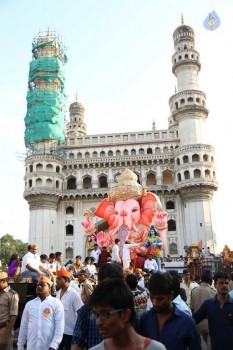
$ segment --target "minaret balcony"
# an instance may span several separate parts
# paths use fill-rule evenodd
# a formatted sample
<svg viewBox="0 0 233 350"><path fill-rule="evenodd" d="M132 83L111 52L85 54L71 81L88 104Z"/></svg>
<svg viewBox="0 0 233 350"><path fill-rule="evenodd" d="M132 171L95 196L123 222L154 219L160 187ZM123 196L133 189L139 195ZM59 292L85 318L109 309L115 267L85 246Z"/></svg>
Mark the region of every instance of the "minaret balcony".
<svg viewBox="0 0 233 350"><path fill-rule="evenodd" d="M201 67L201 64L196 60L194 59L184 58L175 63L173 61L172 73L176 75L176 71L177 69L185 66L185 65L188 66L189 71L192 67L196 69L198 71L200 71Z"/></svg>
<svg viewBox="0 0 233 350"><path fill-rule="evenodd" d="M185 109L201 108L203 110L207 111L206 107L205 109L206 103L206 96L202 91L196 90L184 90L170 97L169 102L171 112L173 115L182 110Z"/></svg>

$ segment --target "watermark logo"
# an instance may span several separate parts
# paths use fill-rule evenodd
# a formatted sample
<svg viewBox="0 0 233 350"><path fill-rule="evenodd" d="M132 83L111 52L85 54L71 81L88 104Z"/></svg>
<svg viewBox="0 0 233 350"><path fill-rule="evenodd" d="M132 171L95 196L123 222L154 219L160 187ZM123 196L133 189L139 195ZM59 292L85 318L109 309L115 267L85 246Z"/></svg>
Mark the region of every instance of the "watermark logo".
<svg viewBox="0 0 233 350"><path fill-rule="evenodd" d="M215 11L212 11L206 18L203 23L204 27L208 30L212 30L211 31L215 30L220 26L221 22L219 17Z"/></svg>

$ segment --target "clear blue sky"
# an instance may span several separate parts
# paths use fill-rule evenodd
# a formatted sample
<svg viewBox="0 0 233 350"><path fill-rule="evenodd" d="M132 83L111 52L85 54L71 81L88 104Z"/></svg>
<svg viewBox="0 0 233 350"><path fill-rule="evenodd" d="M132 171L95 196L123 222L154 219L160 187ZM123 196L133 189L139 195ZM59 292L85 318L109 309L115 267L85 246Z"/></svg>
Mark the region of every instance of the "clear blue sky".
<svg viewBox="0 0 233 350"><path fill-rule="evenodd" d="M230 232L231 205L233 193L230 182L231 138L232 100L233 54L232 27L233 4L231 0L226 1L138 0L43 0L39 1L29 0L0 0L0 11L1 34L0 41L1 52L0 61L0 107L1 129L0 146L1 150L0 175L0 235L9 233L27 242L29 217L27 202L23 199L24 183L24 118L26 111L27 78L31 56L31 43L34 36L41 30L54 29L62 37L67 48L68 62L66 66L66 91L68 103L74 102L76 93L86 109L85 116L89 134L127 131L150 130L154 119L158 129L167 129L169 113L168 99L173 94L176 81L171 70L171 57L174 52L172 34L181 21L181 13L183 13L185 23L193 27L196 35L196 48L199 52L202 68L199 77L199 87L207 96L207 106L210 115L205 124L205 141L216 148L217 176L219 183L219 190L214 197L214 218L220 251L226 243L233 251L233 238ZM203 21L212 10L216 11L221 19L221 25L216 31L210 32L203 27Z"/></svg>

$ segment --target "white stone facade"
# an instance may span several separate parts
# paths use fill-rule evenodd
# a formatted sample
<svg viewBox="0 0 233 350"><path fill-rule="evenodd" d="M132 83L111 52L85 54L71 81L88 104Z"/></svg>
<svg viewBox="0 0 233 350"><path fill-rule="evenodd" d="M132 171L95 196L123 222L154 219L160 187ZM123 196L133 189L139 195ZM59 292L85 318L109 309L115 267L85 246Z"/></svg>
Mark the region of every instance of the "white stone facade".
<svg viewBox="0 0 233 350"><path fill-rule="evenodd" d="M140 184L159 196L164 210L168 211L168 246L166 250L173 256L184 254L184 245L195 244L202 240L204 247L210 247L211 251L215 251L215 234L212 217L212 197L217 188L214 159L214 147L202 143L203 123L208 114L205 104L206 96L198 87L197 75L200 69L199 54L195 49L194 32L189 26L183 25L176 29L173 36L174 40L175 53L172 57L173 72L177 78L178 92L169 99L171 115L168 120L168 129L121 133L102 135L86 135L86 126L84 122L84 108L78 101L74 102L70 107L70 121L66 126L66 144L46 142L35 144L32 152L27 157L25 163L26 170L24 196L30 207L29 243L38 242L40 252L46 253L62 251L66 260L80 253L84 258L86 239L81 225L84 210L88 208L96 208L100 201L107 196L108 189L116 183L116 179L127 167L136 173ZM98 227L108 227L100 219L94 218Z"/></svg>

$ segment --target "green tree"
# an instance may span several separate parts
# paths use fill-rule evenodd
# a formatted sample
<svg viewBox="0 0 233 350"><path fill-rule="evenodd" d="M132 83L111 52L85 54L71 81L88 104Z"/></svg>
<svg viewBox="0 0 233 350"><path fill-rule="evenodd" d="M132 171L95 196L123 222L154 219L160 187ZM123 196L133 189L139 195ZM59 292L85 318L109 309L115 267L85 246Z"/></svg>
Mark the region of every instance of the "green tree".
<svg viewBox="0 0 233 350"><path fill-rule="evenodd" d="M20 257L21 258L27 251L28 244L23 242L22 241L18 239L14 239L13 235L7 234L0 238L0 259L2 263L2 267L4 270L8 264L8 262L10 258L13 253L18 253Z"/></svg>

